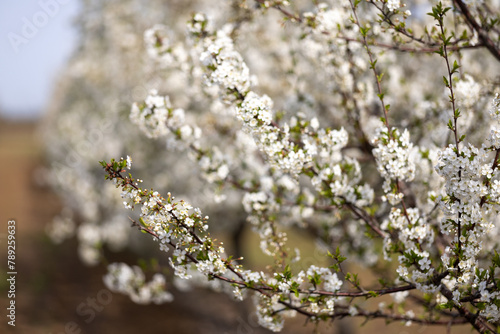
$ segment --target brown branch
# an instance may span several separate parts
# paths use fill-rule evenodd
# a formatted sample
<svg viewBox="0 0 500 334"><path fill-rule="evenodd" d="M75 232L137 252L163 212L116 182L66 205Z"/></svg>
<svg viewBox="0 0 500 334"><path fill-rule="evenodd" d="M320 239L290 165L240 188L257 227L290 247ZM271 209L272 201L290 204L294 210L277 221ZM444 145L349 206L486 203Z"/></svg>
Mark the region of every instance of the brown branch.
<svg viewBox="0 0 500 334"><path fill-rule="evenodd" d="M461 0L453 0L453 3L459 8L467 22L470 24L477 33L479 39L493 56L500 62L500 51L495 45L488 35L488 34L477 22L469 10L466 4Z"/></svg>
<svg viewBox="0 0 500 334"><path fill-rule="evenodd" d="M358 314L354 315L359 317L374 318L384 318L389 320L400 321L409 321L421 324L430 325L455 325L468 323L467 319L452 319L448 320L446 319L442 320L428 319L423 319L415 317L412 317L405 315L389 313L385 313L378 311L373 312L369 312L362 310L358 310ZM337 312L331 317L340 317L351 316L349 312Z"/></svg>
<svg viewBox="0 0 500 334"><path fill-rule="evenodd" d="M362 209L351 203L345 203L344 206L345 206L350 209L350 210L354 215L360 219L362 219L365 223L369 225L372 230L381 237L383 238L387 237L387 233L381 230L377 223L378 222L373 221L373 217L371 216Z"/></svg>
<svg viewBox="0 0 500 334"><path fill-rule="evenodd" d="M391 21L390 13L384 10L383 6L379 7L373 0L369 0L368 2L380 11L384 21L385 22L391 26L395 31L405 36L413 41L420 43L424 45L428 45L429 43L422 39L415 36L404 28L405 27L396 26L392 20Z"/></svg>
<svg viewBox="0 0 500 334"><path fill-rule="evenodd" d="M282 13L291 20L294 21L298 22L302 22L302 20L299 16L295 15L288 11L283 8L282 6L274 4L270 4L272 8L274 8L281 12ZM266 1L267 0L255 0L257 3L263 5Z"/></svg>
<svg viewBox="0 0 500 334"><path fill-rule="evenodd" d="M473 313L464 307L460 305L454 304L454 308L459 312L461 316L467 320L479 333L498 333L495 327L491 324L482 316L476 313ZM440 291L449 301L453 301L453 294L446 286L442 285Z"/></svg>
<svg viewBox="0 0 500 334"><path fill-rule="evenodd" d="M439 46L433 44L429 44L429 47L423 47L419 48L413 47L406 47L399 44L389 44L376 41L368 41L368 45L387 49L394 50L402 52L415 53L433 53L439 50ZM479 48L485 46L483 43L479 43L475 45L457 45L448 47L448 50L453 51L457 51L465 49L472 49ZM340 39L346 41L359 43L363 44L365 42L355 38L351 38L342 36L337 36L334 38ZM323 33L329 35L328 31Z"/></svg>
<svg viewBox="0 0 500 334"><path fill-rule="evenodd" d="M428 46L428 47L417 48L413 47L406 47L396 44L388 44L375 41L368 42L368 45L404 52L419 53L432 53L439 50L439 45L427 42L421 38L419 38L410 33L405 29L400 28L395 25L387 14L371 0L369 2L377 8L382 13L384 21L390 25L397 32L403 35L413 41ZM465 4L460 0L453 0L461 10L465 18L472 28L477 31L481 43L473 45L457 45L448 47L448 51L457 51L465 49L474 49L484 47L486 47L493 56L499 60L500 60L500 51L489 37L487 33L475 20ZM286 17L295 22L303 23L303 20L298 16L293 14L286 10L281 6L271 4L271 7L279 11ZM340 36L336 36L335 38L354 42L363 43L365 42L356 39ZM265 0L254 0L260 4L264 4ZM322 32L323 34L330 35L330 32Z"/></svg>

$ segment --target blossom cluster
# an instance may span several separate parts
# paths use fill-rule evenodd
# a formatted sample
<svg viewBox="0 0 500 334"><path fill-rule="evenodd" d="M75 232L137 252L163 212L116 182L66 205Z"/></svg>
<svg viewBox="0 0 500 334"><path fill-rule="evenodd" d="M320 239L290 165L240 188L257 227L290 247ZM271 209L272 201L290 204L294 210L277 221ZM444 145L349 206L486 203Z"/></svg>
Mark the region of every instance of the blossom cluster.
<svg viewBox="0 0 500 334"><path fill-rule="evenodd" d="M223 29L217 30L214 36L206 37L202 39L203 47L203 51L200 56L200 60L203 65L211 71L206 76L206 82L207 86L216 85L220 88L220 93L224 101L229 102L240 98L240 94L244 94L249 91L251 85L251 81L249 69L240 54L234 48L233 42L229 35L233 29L231 25L227 25ZM196 36L200 36L205 32L201 30L205 25L206 17L201 14L195 14L193 19L196 23L193 27L191 33ZM201 24L197 29L196 24Z"/></svg>
<svg viewBox="0 0 500 334"><path fill-rule="evenodd" d="M103 166L107 168L109 176L118 187L122 187L122 197L126 200L124 204L126 208L133 210L136 205L141 204L141 214L138 225L140 229L152 235L158 241L160 250L167 252L173 247L173 253L169 261L177 276L188 279L188 266L194 261L199 271L207 275L215 275L224 274L227 269L227 262L222 257L224 253L224 248L214 243L206 232L208 228L206 221L209 217L202 217L200 210L183 201L175 201L170 194L166 199L160 196L158 192L144 190L138 187L140 180L136 181L130 178L124 178L118 173L128 162L122 159L118 162L112 161L110 165L103 162Z"/></svg>
<svg viewBox="0 0 500 334"><path fill-rule="evenodd" d="M500 317L500 313L496 305L497 292L490 293L492 273L480 267L479 255L484 251L484 245L490 234L495 228L492 218L500 212L498 205L498 149L495 145L495 141L490 136L491 147L484 145L480 149L470 143L466 146L449 146L441 152L439 164L435 167L437 171L445 180L445 196L441 197L439 203L444 215L441 221L441 230L444 234L452 236L452 243L445 250L441 257L442 262L450 272L453 279L448 283L448 287L453 291L453 301L458 304L470 293L469 286L477 289L480 299L486 303L486 308L480 312L488 318L497 321ZM495 97L490 114L495 117L494 109L498 101ZM492 151L497 155L492 159Z"/></svg>
<svg viewBox="0 0 500 334"><path fill-rule="evenodd" d="M152 90L142 105L135 104L132 106L132 110L130 116L131 121L139 127L148 137L153 138L164 136L169 132L173 130L174 132L179 131L180 135L188 133L199 133L193 137L195 138L200 136L200 129L191 130L191 128L182 130L185 120L184 110L180 109L173 110L169 97L159 96L157 90Z"/></svg>
<svg viewBox="0 0 500 334"><path fill-rule="evenodd" d="M384 241L384 250L386 255L395 252L402 252L397 258L400 264L396 271L402 280L415 284L418 289L425 292L435 292L438 287L433 284L427 283L434 273L434 269L431 265L429 249L434 241L434 231L424 217L422 217L417 208L410 208L403 210L396 208L392 208L389 218L382 224L382 228L390 232L397 231L397 242L393 242L388 235ZM387 257L388 261L391 258Z"/></svg>
<svg viewBox="0 0 500 334"><path fill-rule="evenodd" d="M374 148L373 153L377 163L377 169L385 181L383 188L386 193L390 192L394 182L401 181L413 181L415 170L415 166L412 160L411 152L413 145L410 141L410 136L407 129L401 134L398 129L392 129L389 131L386 126L382 126L377 129L377 134L373 140ZM396 204L400 195L397 192L395 200L390 204Z"/></svg>
<svg viewBox="0 0 500 334"><path fill-rule="evenodd" d="M164 276L160 274L155 274L149 282L146 282L143 271L137 266L131 267L124 263L113 263L108 266L108 274L105 275L103 279L104 283L111 291L128 295L133 302L140 304L147 304L152 303L157 304L161 304L172 301L173 297L169 292L165 290L166 281Z"/></svg>
<svg viewBox="0 0 500 334"><path fill-rule="evenodd" d="M492 106L489 113L493 120L496 121L496 124L494 123L491 128L490 133L488 140L491 144L494 149L500 149L500 125L499 127L500 119L500 98L498 94L497 94L494 99L492 103ZM489 178L491 178L491 175L488 175Z"/></svg>

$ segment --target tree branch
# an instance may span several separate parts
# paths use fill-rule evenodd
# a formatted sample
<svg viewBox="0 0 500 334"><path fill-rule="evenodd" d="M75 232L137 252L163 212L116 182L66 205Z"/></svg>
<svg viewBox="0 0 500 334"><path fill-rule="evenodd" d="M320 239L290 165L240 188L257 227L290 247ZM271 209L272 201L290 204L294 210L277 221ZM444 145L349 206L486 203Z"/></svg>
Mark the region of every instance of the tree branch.
<svg viewBox="0 0 500 334"><path fill-rule="evenodd" d="M500 62L500 51L495 45L488 35L486 31L479 25L471 13L469 9L465 3L461 0L453 0L453 3L459 8L467 22L470 24L477 33L479 39L493 56Z"/></svg>

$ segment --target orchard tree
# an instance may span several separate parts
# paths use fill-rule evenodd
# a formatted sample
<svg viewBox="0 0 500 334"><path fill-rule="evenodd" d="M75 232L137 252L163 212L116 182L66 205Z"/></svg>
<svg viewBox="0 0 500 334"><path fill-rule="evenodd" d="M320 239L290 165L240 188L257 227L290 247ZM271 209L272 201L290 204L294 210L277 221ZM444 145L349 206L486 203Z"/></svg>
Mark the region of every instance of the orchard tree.
<svg viewBox="0 0 500 334"><path fill-rule="evenodd" d="M80 141L106 119L109 123L99 131L99 156L115 151L121 159L100 159L109 183L102 185L91 148L71 169L54 162L50 178L68 197L68 205L81 217L78 232L83 257L90 263L98 263L104 243L111 247L117 235L135 241L138 233L127 234L126 209L134 227L153 238L175 275L177 284L202 284L215 281L237 299L253 298L260 325L280 332L287 317L301 316L315 322L354 317L449 327L467 322L479 333L497 333L500 322L499 238L500 182L500 108L499 83L500 38L498 1L437 1L347 0L320 3L316 1L234 1L224 2L224 10L210 1L188 4L201 11L183 16L184 10L168 15L144 31L144 44L131 32L162 13L161 2L152 1L150 8L134 11L139 2L129 1L122 7L123 17L118 18L103 2L102 22L89 15L81 27L95 29L69 69L77 78L68 78L66 92L80 92L90 78L99 84L88 86L89 96L68 97L69 115L84 109L79 120L88 127L75 128L73 120L64 121L65 110L60 109L58 131L66 131L66 143L55 137L53 141L75 153ZM103 280L111 290L128 294L137 303L160 303L172 300L160 272L148 283L139 267L114 262ZM209 232L226 225L239 232L243 221L260 237L260 249L270 259L266 268L250 268L238 248L234 257ZM299 231L306 242L312 239L325 255L306 267L297 248L287 237ZM147 89L147 96L114 113L112 103L131 87ZM69 235L74 225L67 217L57 219L50 232L54 237ZM351 262L374 274L378 282L366 281L351 269ZM388 294L394 303L370 303L365 300L384 300ZM180 17L188 22L184 34L177 24ZM122 201L118 201L113 185L121 189ZM96 50L102 50L103 58L90 58ZM56 145L51 155L65 154ZM91 100L99 111L88 110Z"/></svg>

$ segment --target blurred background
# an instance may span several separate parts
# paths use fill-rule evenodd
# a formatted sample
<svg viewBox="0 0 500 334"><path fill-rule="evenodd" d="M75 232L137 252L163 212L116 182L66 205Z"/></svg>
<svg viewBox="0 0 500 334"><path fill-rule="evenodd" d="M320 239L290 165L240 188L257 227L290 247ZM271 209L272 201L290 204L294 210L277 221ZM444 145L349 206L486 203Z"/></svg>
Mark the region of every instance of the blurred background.
<svg viewBox="0 0 500 334"><path fill-rule="evenodd" d="M0 17L1 21L0 30L0 94L0 114L4 119L17 120L35 120L41 118L53 91L57 76L63 69L67 61L78 43L78 31L73 23L81 9L79 0L54 2L48 1L27 0L20 2L4 1L0 3Z"/></svg>
<svg viewBox="0 0 500 334"><path fill-rule="evenodd" d="M89 38L99 36L106 40L106 20L112 20L121 3L112 0L108 6L95 1L57 0L0 1L0 174L2 182L0 193L0 219L2 228L0 234L2 278L0 282L2 315L0 325L1 333L149 333L269 333L256 324L251 303L235 303L230 297L203 289L185 292L172 289L175 299L171 304L143 306L134 304L128 297L116 294L109 296L102 282L105 266L85 266L78 238L73 234L55 244L46 233L55 216L64 219L72 215L64 213L63 207L69 206L60 199L71 189L59 189L56 195L47 167L55 168L53 158L56 154L66 155L68 151L51 152L52 147L64 138L63 128L55 124L63 119L66 107L76 108L71 101L77 101L84 112L92 107L92 103L85 105L85 94L77 95L89 87L76 86L86 62L112 61L117 58L106 59L107 53L115 57L121 50L89 48ZM7 305L6 258L7 222L10 218L16 220L16 328L8 326L4 315ZM319 328L325 333L366 333L373 331L388 333L442 333L442 328L415 326L406 328L397 323L386 327L383 320L376 320L360 328L361 321L342 321L336 325L326 324ZM140 21L130 32L130 40L119 47L126 48L141 40L143 31L149 25L182 12L189 12L196 1L151 1L154 18ZM132 85L125 88L129 97L109 102L118 109L116 114L127 113L133 100L144 96L146 89ZM316 328L300 317L286 322L284 333L311 333ZM109 253L111 259L134 263L137 254L127 248L118 253ZM466 326L451 329L452 334L467 330ZM125 215L117 222L129 229ZM96 86L106 85L107 79L98 78ZM76 121L70 131L77 131L81 125ZM133 14L134 7L128 12L124 11L120 17ZM114 64L136 64L131 60ZM79 217L74 220L87 221L90 217ZM251 249L255 240L244 243ZM97 167L97 180L103 179ZM79 95L70 101L65 97Z"/></svg>

